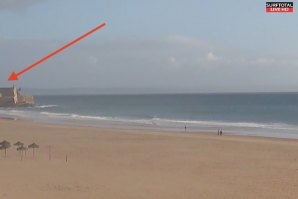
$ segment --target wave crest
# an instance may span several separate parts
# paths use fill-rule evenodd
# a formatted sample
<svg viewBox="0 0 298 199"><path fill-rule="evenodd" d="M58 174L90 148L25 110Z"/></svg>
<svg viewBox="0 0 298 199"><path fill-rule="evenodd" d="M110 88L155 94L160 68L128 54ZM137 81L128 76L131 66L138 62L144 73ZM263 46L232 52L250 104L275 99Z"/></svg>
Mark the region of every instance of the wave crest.
<svg viewBox="0 0 298 199"><path fill-rule="evenodd" d="M48 108L58 107L58 105L38 105L40 106L35 106L35 108L43 109Z"/></svg>

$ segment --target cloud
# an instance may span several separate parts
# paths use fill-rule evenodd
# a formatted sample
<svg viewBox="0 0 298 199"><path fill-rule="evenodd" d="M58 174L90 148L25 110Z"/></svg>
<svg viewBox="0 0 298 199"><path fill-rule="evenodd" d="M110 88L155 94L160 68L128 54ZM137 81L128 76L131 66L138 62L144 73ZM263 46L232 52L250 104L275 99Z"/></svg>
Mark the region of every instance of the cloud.
<svg viewBox="0 0 298 199"><path fill-rule="evenodd" d="M178 61L176 57L172 56L170 56L168 60L169 64L167 64L168 67L173 69L176 70L180 69L181 65Z"/></svg>
<svg viewBox="0 0 298 199"><path fill-rule="evenodd" d="M187 40L177 40L173 43L168 41L168 37L163 39L149 40L122 40L122 39L92 43L81 43L72 47L43 63L22 77L20 83L25 86L30 87L37 85L41 87L52 87L56 88L63 84L66 87L102 87L106 85L113 87L158 87L164 84L171 84L172 79L184 79L173 76L189 73L197 66L196 61L197 57L204 57L208 51L205 47L199 46L195 48L189 48L188 42L181 42ZM0 84L5 84L8 75L13 71L19 71L34 62L40 59L66 42L61 42L46 40L27 40L3 39L0 46L0 51L3 52L0 56L0 65L3 66L0 70ZM51 81L51 77L55 77L55 81ZM164 78L170 79L165 83ZM137 86L134 82L140 82ZM14 59L17 55L18 59Z"/></svg>
<svg viewBox="0 0 298 199"><path fill-rule="evenodd" d="M216 56L213 52L209 52L207 55L207 60L211 61L215 61L219 59L220 58Z"/></svg>
<svg viewBox="0 0 298 199"><path fill-rule="evenodd" d="M276 64L277 62L277 60L273 58L267 58L261 57L263 58L258 58L250 62L253 64L264 65L269 65Z"/></svg>
<svg viewBox="0 0 298 199"><path fill-rule="evenodd" d="M224 91L227 87L231 90L246 88L251 90L264 88L264 84L272 88L277 85L286 86L290 84L298 85L298 80L294 74L298 74L297 61L297 56L284 58L276 56L259 56L250 54L240 55L233 51L220 51L220 47L211 49L200 44L190 48L187 40L176 40L171 42L167 38L154 40L111 40L94 43L83 42L72 47L43 63L22 76L17 85L24 87L55 88L91 87L104 88L181 88L200 89L206 91ZM8 85L7 78L12 71L19 71L66 43L64 41L36 40L17 40L6 38L1 40L0 51L0 85ZM274 68L269 64L275 61Z"/></svg>
<svg viewBox="0 0 298 199"><path fill-rule="evenodd" d="M201 40L197 38L191 37L182 36L178 35L173 35L175 36L171 36L167 37L165 41L171 44L184 45L182 46L191 47L207 47L210 45L205 41Z"/></svg>
<svg viewBox="0 0 298 199"><path fill-rule="evenodd" d="M175 57L170 57L169 60L170 63L173 64L177 64L177 61Z"/></svg>
<svg viewBox="0 0 298 199"><path fill-rule="evenodd" d="M38 3L44 2L46 0L0 0L0 10L21 10L26 9L26 8Z"/></svg>
<svg viewBox="0 0 298 199"><path fill-rule="evenodd" d="M90 56L88 59L88 61L89 63L94 65L98 63L99 59L98 58L94 56Z"/></svg>

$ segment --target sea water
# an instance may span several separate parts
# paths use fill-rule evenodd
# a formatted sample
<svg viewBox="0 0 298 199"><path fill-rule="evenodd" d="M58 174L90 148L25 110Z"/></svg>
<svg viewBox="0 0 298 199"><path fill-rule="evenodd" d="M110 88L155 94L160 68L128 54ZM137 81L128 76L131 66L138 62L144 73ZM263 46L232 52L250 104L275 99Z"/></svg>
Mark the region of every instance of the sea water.
<svg viewBox="0 0 298 199"><path fill-rule="evenodd" d="M218 129L222 129L224 132L244 135L248 135L291 138L298 138L298 93L248 93L246 94L176 94L120 95L65 95L35 96L36 106L27 108L0 108L1 115L30 119L43 122L86 125L90 126L140 128L147 128L160 130L183 131L186 125L187 131L207 131L216 133Z"/></svg>

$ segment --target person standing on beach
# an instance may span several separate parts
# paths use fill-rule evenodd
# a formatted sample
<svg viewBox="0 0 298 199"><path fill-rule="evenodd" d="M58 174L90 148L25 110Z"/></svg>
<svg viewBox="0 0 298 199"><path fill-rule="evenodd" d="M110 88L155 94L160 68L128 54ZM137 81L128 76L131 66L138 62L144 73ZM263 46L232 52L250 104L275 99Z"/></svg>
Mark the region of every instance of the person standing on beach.
<svg viewBox="0 0 298 199"><path fill-rule="evenodd" d="M185 133L187 129L187 128L186 124L185 127Z"/></svg>
<svg viewBox="0 0 298 199"><path fill-rule="evenodd" d="M222 134L222 128L220 131L220 137Z"/></svg>

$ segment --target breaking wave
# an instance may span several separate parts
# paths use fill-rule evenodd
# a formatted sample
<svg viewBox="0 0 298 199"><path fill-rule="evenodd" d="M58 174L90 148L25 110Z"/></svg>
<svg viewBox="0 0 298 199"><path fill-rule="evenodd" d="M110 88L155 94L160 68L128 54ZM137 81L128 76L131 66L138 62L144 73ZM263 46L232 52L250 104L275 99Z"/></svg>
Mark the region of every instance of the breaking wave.
<svg viewBox="0 0 298 199"><path fill-rule="evenodd" d="M58 107L58 105L40 105L38 106L33 107L35 108L42 109L49 108Z"/></svg>

